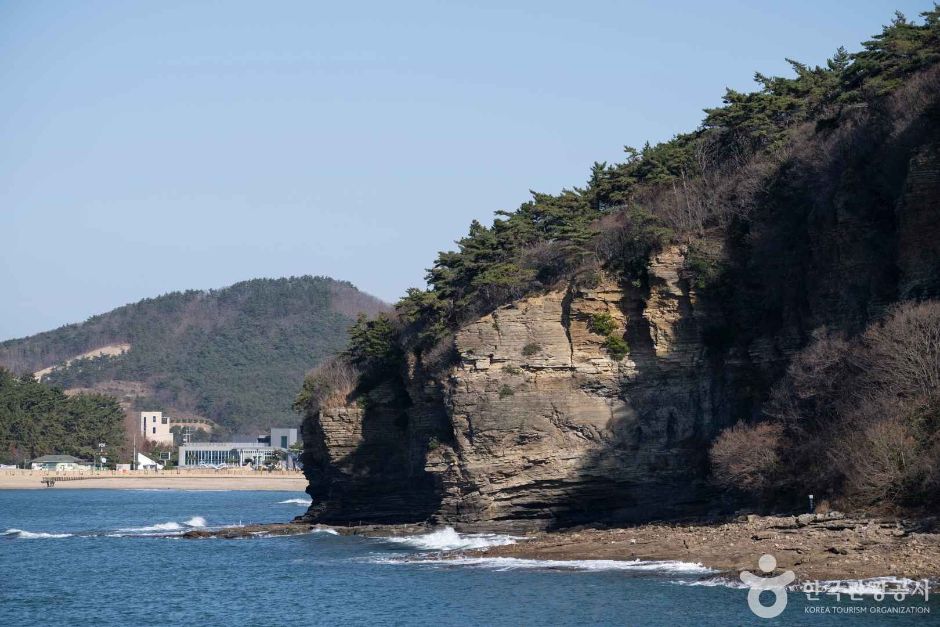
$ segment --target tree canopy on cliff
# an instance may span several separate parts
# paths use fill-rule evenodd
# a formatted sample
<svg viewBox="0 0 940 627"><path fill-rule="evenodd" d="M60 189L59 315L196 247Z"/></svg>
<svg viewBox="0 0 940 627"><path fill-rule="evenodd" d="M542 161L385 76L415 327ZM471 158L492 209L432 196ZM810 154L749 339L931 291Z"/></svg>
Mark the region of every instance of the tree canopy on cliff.
<svg viewBox="0 0 940 627"><path fill-rule="evenodd" d="M46 454L66 454L92 460L99 443L105 443L109 450L122 446L124 438L124 413L117 401L112 397L96 394L81 394L69 397L58 388L42 384L29 375L17 378L7 370L0 368L0 460L7 462L21 462Z"/></svg>
<svg viewBox="0 0 940 627"><path fill-rule="evenodd" d="M428 348L459 324L519 297L605 267L635 275L627 278L641 281L647 257L669 239L680 237L692 240L710 228L746 218L770 162L783 162L799 126L813 122L817 132L824 133L841 124L851 124L852 110L873 106L902 86L907 78L935 66L940 58L940 9L935 5L918 24L899 14L855 54L840 48L821 67L790 60L793 77L754 76L759 89L747 94L728 89L719 108L709 109L699 129L653 146L646 144L642 149L626 148L627 158L620 164L594 163L586 185L551 194L532 192L532 199L513 212L499 212L491 227L473 221L466 237L457 241L457 250L441 252L427 276L429 290L411 289L397 306L417 348ZM610 246L612 240L628 246Z"/></svg>

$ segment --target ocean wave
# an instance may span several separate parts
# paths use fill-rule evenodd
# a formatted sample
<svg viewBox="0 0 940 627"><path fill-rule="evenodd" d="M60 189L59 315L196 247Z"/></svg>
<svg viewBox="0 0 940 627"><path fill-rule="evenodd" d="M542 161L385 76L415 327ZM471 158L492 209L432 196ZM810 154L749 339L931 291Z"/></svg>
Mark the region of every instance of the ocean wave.
<svg viewBox="0 0 940 627"><path fill-rule="evenodd" d="M63 538L72 537L73 534L67 533L32 532L13 528L5 530L2 535L6 537L11 537L25 539Z"/></svg>
<svg viewBox="0 0 940 627"><path fill-rule="evenodd" d="M383 539L393 543L406 545L416 549L442 551L473 549L480 549L495 546L514 544L519 538L510 536L491 534L460 534L450 527L446 527L430 533L412 536L390 537Z"/></svg>
<svg viewBox="0 0 940 627"><path fill-rule="evenodd" d="M747 589L749 586L738 580L731 579L727 577L710 577L702 579L685 579L673 580L668 583L686 586L705 587L722 587L734 589Z"/></svg>
<svg viewBox="0 0 940 627"><path fill-rule="evenodd" d="M294 504L304 506L308 506L312 503L310 499L295 498L284 500L279 502L279 504Z"/></svg>
<svg viewBox="0 0 940 627"><path fill-rule="evenodd" d="M182 530L183 526L177 522L169 521L171 522L160 523L153 525L141 527L123 528L116 529L118 532L129 533L139 533Z"/></svg>
<svg viewBox="0 0 940 627"><path fill-rule="evenodd" d="M173 532L182 534L187 528L199 528L206 527L206 520L201 516L194 516L182 523L171 521L141 527L121 528L116 530L117 533L108 535L112 537L119 537L123 534L144 535L161 535L168 534Z"/></svg>
<svg viewBox="0 0 940 627"><path fill-rule="evenodd" d="M464 557L434 560L396 557L388 558L377 557L372 560L377 563L404 564L424 564L440 566L463 566L492 569L502 571L529 569L575 571L622 571L683 574L701 574L714 573L715 571L698 563L675 561L613 560L547 560L504 557Z"/></svg>
<svg viewBox="0 0 940 627"><path fill-rule="evenodd" d="M335 536L341 535L335 529L322 527L311 529L311 533L321 533L331 535L337 535Z"/></svg>

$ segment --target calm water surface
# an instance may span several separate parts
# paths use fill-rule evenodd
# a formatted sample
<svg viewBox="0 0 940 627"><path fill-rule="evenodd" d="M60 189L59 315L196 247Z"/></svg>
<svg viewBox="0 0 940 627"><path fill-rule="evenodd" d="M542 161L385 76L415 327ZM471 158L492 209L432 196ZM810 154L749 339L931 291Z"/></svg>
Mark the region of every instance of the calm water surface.
<svg viewBox="0 0 940 627"><path fill-rule="evenodd" d="M506 540L496 537L460 537L450 532L404 542L344 537L321 533L290 537L241 540L185 540L166 536L189 528L285 520L303 511L304 494L281 492L228 492L56 489L0 492L0 625L287 625L291 624L434 625L877 625L940 625L940 607L933 598L928 603L931 614L891 615L869 613L877 606L899 605L894 602L806 601L802 593L790 592L788 609L777 619L758 619L747 609L746 590L700 584L712 576L694 567L677 564L611 569L609 565L587 562L575 571L540 562L473 561L457 565L413 563L412 559L462 544L482 545ZM806 614L806 606L853 606L870 612L851 616ZM900 605L925 605L911 600Z"/></svg>

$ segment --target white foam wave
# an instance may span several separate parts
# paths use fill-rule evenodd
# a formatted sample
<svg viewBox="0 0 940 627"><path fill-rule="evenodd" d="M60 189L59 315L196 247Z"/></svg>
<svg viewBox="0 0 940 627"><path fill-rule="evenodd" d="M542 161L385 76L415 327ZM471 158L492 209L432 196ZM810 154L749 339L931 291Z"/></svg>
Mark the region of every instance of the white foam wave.
<svg viewBox="0 0 940 627"><path fill-rule="evenodd" d="M181 524L177 522L169 521L171 522L160 523L153 525L141 527L123 528L118 529L117 532L130 533L142 533L153 532L174 531L178 531L183 528Z"/></svg>
<svg viewBox="0 0 940 627"><path fill-rule="evenodd" d="M495 546L514 544L519 538L510 536L491 534L460 534L450 527L446 527L426 534L411 536L394 537L384 538L390 542L407 545L422 550L448 551L452 550L479 549Z"/></svg>
<svg viewBox="0 0 940 627"><path fill-rule="evenodd" d="M37 539L60 538L72 537L73 534L65 533L32 532L13 528L9 528L1 535L23 539Z"/></svg>
<svg viewBox="0 0 940 627"><path fill-rule="evenodd" d="M670 581L670 583L684 586L719 587L723 587L735 589L746 589L749 587L739 580L735 580L725 577L712 577L703 579L694 579L676 580Z"/></svg>
<svg viewBox="0 0 940 627"><path fill-rule="evenodd" d="M372 560L378 563L409 564L425 564L441 566L451 565L493 569L502 571L528 569L579 571L614 571L650 572L684 574L705 574L717 572L701 564L676 561L610 560L546 560L503 557L463 557L451 559L432 560L396 557L398 558L376 558Z"/></svg>
<svg viewBox="0 0 940 627"><path fill-rule="evenodd" d="M156 524L148 526L125 528L116 529L117 533L108 535L119 537L124 534L148 535L146 534L163 535L173 533L182 533L187 528L197 528L206 527L206 520L201 516L194 516L182 523L171 521Z"/></svg>
<svg viewBox="0 0 940 627"><path fill-rule="evenodd" d="M321 533L331 535L337 535L335 536L341 535L335 529L327 528L315 528L311 530L311 533Z"/></svg>
<svg viewBox="0 0 940 627"><path fill-rule="evenodd" d="M311 500L309 499L295 498L284 500L279 502L279 504L294 504L303 506L307 507L311 504Z"/></svg>

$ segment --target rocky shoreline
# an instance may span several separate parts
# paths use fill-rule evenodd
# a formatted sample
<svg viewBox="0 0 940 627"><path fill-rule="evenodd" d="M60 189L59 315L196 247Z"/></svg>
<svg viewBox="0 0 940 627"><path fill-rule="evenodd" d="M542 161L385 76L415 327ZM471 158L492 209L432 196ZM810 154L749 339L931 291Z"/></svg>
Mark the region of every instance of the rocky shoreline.
<svg viewBox="0 0 940 627"><path fill-rule="evenodd" d="M940 535L932 521L909 521L873 518L849 517L834 512L829 514L776 517L747 516L725 524L650 524L634 527L607 530L589 529L556 533L542 533L516 544L492 547L486 555L541 559L575 559L674 560L698 563L735 577L743 570L757 571L757 562L762 554L771 554L776 558L778 571L792 570L798 581L817 580L851 580L893 576L914 579L933 579L940 576Z"/></svg>
<svg viewBox="0 0 940 627"><path fill-rule="evenodd" d="M698 563L734 578L743 570L757 571L757 561L763 553L775 555L778 571L793 570L798 581L827 580L855 580L879 577L902 577L912 579L940 579L940 531L934 519L908 520L845 515L832 511L827 514L806 514L799 516L746 516L724 523L654 523L614 529L589 528L531 533L521 536L512 544L435 555L434 559L483 556L551 560L671 560ZM347 527L331 527L297 520L292 522L187 532L185 538L242 538L299 534L323 531L344 535L375 537L414 535L431 532L433 528L422 525L370 525Z"/></svg>

